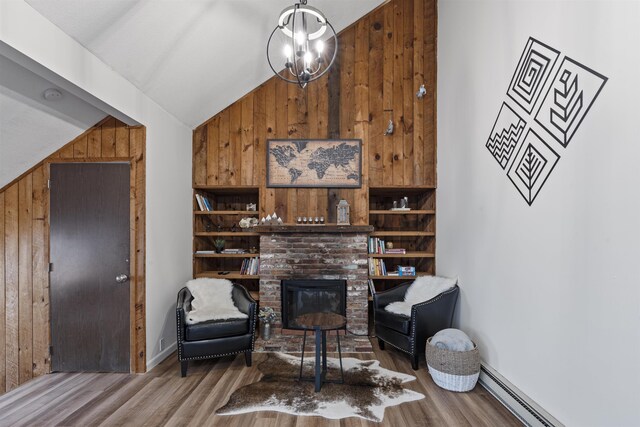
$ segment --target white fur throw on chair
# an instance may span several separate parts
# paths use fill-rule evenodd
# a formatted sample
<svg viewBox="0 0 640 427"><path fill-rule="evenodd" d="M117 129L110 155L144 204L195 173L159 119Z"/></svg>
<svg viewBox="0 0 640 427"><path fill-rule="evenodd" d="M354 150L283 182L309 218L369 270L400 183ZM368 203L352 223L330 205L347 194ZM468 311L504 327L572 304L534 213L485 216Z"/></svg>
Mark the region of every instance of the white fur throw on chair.
<svg viewBox="0 0 640 427"><path fill-rule="evenodd" d="M457 283L457 279L434 276L421 276L416 279L409 287L406 291L404 301L392 302L385 307L385 310L392 313L411 317L411 307L416 304L430 300L441 293L454 287Z"/></svg>
<svg viewBox="0 0 640 427"><path fill-rule="evenodd" d="M222 320L248 318L247 314L240 312L233 302L232 295L233 285L231 281L224 279L200 278L188 281L186 285L193 297L191 304L191 310L186 315L186 323L190 325L212 320Z"/></svg>

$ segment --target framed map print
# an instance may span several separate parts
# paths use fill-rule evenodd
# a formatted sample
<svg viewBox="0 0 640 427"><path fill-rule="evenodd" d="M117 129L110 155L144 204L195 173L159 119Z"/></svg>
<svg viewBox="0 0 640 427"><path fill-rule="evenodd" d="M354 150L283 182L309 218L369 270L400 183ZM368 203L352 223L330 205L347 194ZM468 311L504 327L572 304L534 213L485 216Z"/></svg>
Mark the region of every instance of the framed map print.
<svg viewBox="0 0 640 427"><path fill-rule="evenodd" d="M362 148L362 140L344 139L346 140L267 140L267 187L302 187L333 188L361 188Z"/></svg>

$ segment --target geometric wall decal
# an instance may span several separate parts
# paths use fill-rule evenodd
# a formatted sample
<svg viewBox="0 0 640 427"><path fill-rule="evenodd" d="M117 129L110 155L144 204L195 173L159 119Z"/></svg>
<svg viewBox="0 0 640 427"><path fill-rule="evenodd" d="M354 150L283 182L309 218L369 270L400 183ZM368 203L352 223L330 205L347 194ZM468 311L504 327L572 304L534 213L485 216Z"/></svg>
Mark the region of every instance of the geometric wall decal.
<svg viewBox="0 0 640 427"><path fill-rule="evenodd" d="M604 86L608 78L564 55L559 51L529 36L517 65L498 115L485 145L530 207L561 157L540 135L556 147L551 141L551 136L566 149Z"/></svg>
<svg viewBox="0 0 640 427"><path fill-rule="evenodd" d="M507 166L524 131L526 123L509 105L503 103L486 145L488 149L503 169Z"/></svg>
<svg viewBox="0 0 640 427"><path fill-rule="evenodd" d="M526 111L531 113L552 71L560 52L530 37L526 45L519 62L506 94Z"/></svg>
<svg viewBox="0 0 640 427"><path fill-rule="evenodd" d="M595 71L569 58L565 57L555 78L547 93L535 118L536 122L546 129L557 141L565 147L567 146L608 79Z"/></svg>
<svg viewBox="0 0 640 427"><path fill-rule="evenodd" d="M507 174L509 178L529 205L531 205L550 175L559 159L558 154L537 135L534 131L530 129L527 134L522 145L521 145Z"/></svg>

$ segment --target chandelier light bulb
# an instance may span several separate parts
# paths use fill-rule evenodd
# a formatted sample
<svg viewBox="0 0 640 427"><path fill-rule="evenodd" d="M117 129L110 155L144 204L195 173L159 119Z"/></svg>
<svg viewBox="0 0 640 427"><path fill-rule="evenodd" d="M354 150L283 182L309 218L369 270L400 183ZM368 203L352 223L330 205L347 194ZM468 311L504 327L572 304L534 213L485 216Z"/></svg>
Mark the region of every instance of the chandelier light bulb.
<svg viewBox="0 0 640 427"><path fill-rule="evenodd" d="M293 54L291 46L289 44L285 44L283 50L285 58L289 61L291 60L292 52Z"/></svg>
<svg viewBox="0 0 640 427"><path fill-rule="evenodd" d="M304 58L305 68L309 68L311 64L313 58L311 52L307 51L304 55Z"/></svg>
<svg viewBox="0 0 640 427"><path fill-rule="evenodd" d="M300 32L297 32L295 37L297 42L299 45L303 45L305 41L306 37L306 36L302 31L298 31Z"/></svg>
<svg viewBox="0 0 640 427"><path fill-rule="evenodd" d="M318 40L316 43L316 50L319 56L321 55L324 49L324 43L322 40Z"/></svg>

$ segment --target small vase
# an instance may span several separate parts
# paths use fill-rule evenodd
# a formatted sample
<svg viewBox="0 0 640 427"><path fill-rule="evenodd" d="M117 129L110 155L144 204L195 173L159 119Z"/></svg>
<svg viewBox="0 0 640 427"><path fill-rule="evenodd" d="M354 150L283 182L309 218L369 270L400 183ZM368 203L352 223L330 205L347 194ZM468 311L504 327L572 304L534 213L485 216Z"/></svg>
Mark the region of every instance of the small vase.
<svg viewBox="0 0 640 427"><path fill-rule="evenodd" d="M260 334L263 340L269 340L271 336L271 324L269 323L264 322L260 322Z"/></svg>

